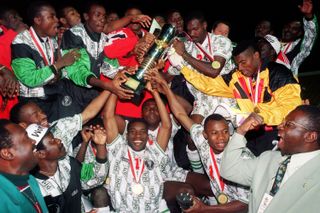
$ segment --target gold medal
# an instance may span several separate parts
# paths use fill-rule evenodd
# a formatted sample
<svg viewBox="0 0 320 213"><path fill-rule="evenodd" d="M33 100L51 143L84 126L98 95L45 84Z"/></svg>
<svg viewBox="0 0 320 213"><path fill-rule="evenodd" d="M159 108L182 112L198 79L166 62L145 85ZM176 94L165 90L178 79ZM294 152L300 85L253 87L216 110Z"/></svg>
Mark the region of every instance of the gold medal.
<svg viewBox="0 0 320 213"><path fill-rule="evenodd" d="M256 106L254 108L254 112L256 113L260 113L260 109Z"/></svg>
<svg viewBox="0 0 320 213"><path fill-rule="evenodd" d="M213 61L211 65L213 69L219 69L221 67L221 63L218 61Z"/></svg>
<svg viewBox="0 0 320 213"><path fill-rule="evenodd" d="M228 196L224 193L221 192L217 197L217 200L219 204L226 204L228 201Z"/></svg>
<svg viewBox="0 0 320 213"><path fill-rule="evenodd" d="M105 181L105 184L108 185L110 184L111 180L110 176L109 178L108 176Z"/></svg>
<svg viewBox="0 0 320 213"><path fill-rule="evenodd" d="M143 193L144 189L142 185L137 183L133 183L132 188L132 190L133 194L137 195L141 195L139 194Z"/></svg>

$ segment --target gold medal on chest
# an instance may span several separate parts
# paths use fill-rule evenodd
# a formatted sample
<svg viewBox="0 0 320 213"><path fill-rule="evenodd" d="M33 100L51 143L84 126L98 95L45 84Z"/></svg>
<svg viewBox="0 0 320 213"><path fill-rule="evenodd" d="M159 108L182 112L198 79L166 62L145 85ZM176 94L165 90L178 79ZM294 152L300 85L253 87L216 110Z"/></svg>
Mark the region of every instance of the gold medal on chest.
<svg viewBox="0 0 320 213"><path fill-rule="evenodd" d="M260 109L256 106L254 108L254 112L256 113L260 113Z"/></svg>
<svg viewBox="0 0 320 213"><path fill-rule="evenodd" d="M213 61L211 65L213 69L219 69L221 67L221 63L218 61Z"/></svg>
<svg viewBox="0 0 320 213"><path fill-rule="evenodd" d="M217 200L219 204L226 204L228 201L228 197L225 193L221 192L217 197Z"/></svg>
<svg viewBox="0 0 320 213"><path fill-rule="evenodd" d="M110 184L111 180L110 176L109 178L108 176L105 181L105 184L108 185Z"/></svg>

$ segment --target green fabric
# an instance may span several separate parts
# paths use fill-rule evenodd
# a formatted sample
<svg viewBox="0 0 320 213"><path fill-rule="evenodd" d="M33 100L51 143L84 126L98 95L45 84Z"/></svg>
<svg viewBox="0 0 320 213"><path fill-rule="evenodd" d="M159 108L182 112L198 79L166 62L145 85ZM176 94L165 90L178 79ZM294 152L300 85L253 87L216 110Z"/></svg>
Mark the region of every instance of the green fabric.
<svg viewBox="0 0 320 213"><path fill-rule="evenodd" d="M44 85L45 83L49 78L53 74L49 66L44 67L39 69L38 70L35 63L32 59L28 58L17 58L12 61L12 67L17 78L20 81L25 85L32 88L32 87L36 87Z"/></svg>
<svg viewBox="0 0 320 213"><path fill-rule="evenodd" d="M93 178L94 176L94 163L83 163L82 165L81 174L81 178L79 178L83 181L87 181Z"/></svg>
<svg viewBox="0 0 320 213"><path fill-rule="evenodd" d="M105 63L107 63L113 68L117 68L121 65L119 65L118 59L114 58L115 59L111 59L107 57L103 57L105 58L103 59Z"/></svg>
<svg viewBox="0 0 320 213"><path fill-rule="evenodd" d="M92 71L91 73L91 65L90 58L87 52L84 48L80 48L82 49L78 49L78 51L81 55L81 57L71 65L66 67L65 68L68 78L73 81L76 85L88 87L90 87L91 86L87 84L87 78L92 75L96 77ZM74 49L70 49L68 50L63 50L63 54L62 52L63 56Z"/></svg>
<svg viewBox="0 0 320 213"><path fill-rule="evenodd" d="M0 195L1 193L0 206L1 212L12 213L24 213L26 212L31 213L35 213L36 211L34 207L32 206L31 202L27 200L27 199L18 189L13 183L2 175L0 173ZM48 209L47 208L44 200L41 194L40 189L37 182L34 177L30 175L29 178L28 182L38 201L41 207L43 213L48 213Z"/></svg>

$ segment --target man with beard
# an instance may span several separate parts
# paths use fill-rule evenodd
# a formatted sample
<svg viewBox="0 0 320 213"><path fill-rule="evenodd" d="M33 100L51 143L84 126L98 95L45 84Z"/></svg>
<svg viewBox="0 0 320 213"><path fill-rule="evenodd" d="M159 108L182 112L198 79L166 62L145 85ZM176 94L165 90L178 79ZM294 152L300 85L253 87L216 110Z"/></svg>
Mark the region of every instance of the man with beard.
<svg viewBox="0 0 320 213"><path fill-rule="evenodd" d="M318 181L320 177L319 160L320 162L320 112L319 108L309 105L300 105L288 114L282 123L278 126L279 132L279 141L278 146L281 151L267 151L257 158L244 160L240 158L241 150L246 144L245 133L261 124L263 119L259 115L252 113L237 130L237 132L226 147L221 166L221 173L222 177L234 182L248 186L250 186L251 192L249 207L249 213L258 212L270 213L273 212L290 212L295 213L302 212L315 213L319 211L320 204L318 202L320 186Z"/></svg>
<svg viewBox="0 0 320 213"><path fill-rule="evenodd" d="M28 137L27 133L22 127L7 120L0 120L0 181L1 185L0 190L1 195L0 204L1 211L6 212L21 212L44 213L49 212L46 206L40 191L38 184L33 176L29 175L29 171L35 167L37 163L36 152L34 152L35 146L35 141Z"/></svg>
<svg viewBox="0 0 320 213"><path fill-rule="evenodd" d="M58 46L55 37L58 32L58 20L54 8L49 4L45 2L36 2L31 4L28 10L28 16L32 25L29 30L25 30L18 34L12 43L12 67L16 76L20 83L20 101L33 100L47 113L49 120L61 118L61 112L57 110L59 98L56 95L50 96L54 91L49 89L48 85L58 81L62 75L61 69L74 63L79 56L78 51L73 51L59 58ZM77 82L75 78L72 79Z"/></svg>

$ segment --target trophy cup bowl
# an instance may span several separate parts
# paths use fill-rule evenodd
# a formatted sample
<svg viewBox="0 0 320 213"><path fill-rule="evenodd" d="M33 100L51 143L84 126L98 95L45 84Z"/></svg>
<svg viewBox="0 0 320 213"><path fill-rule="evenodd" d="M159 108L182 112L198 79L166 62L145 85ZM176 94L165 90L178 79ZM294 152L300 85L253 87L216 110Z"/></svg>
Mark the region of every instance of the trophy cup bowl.
<svg viewBox="0 0 320 213"><path fill-rule="evenodd" d="M145 82L144 78L144 74L149 70L155 67L156 64L158 59L160 58L164 51L169 45L169 44L174 37L175 35L175 29L173 25L169 24L165 24L162 29L158 37L150 48L145 55L144 59L140 66L138 68L137 72L133 75L128 75L128 79L122 86L127 89L134 91L134 96L131 101L138 106L141 102L142 98L142 92L145 87L146 82Z"/></svg>

